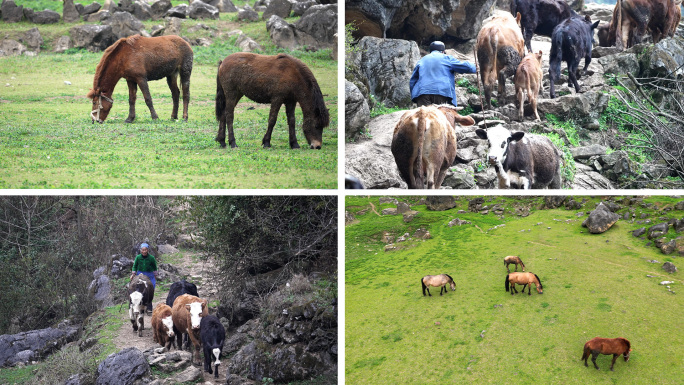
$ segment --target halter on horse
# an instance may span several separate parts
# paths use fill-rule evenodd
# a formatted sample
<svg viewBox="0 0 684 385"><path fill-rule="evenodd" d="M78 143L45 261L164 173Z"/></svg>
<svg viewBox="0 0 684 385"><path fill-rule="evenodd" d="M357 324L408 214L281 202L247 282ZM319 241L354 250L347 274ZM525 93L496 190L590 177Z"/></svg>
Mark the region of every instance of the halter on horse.
<svg viewBox="0 0 684 385"><path fill-rule="evenodd" d="M99 123L103 123L103 121L99 119L100 115L100 111L103 109L102 102L101 102L103 97L108 102L113 104L113 99L110 98L100 93L101 94L95 96L98 97L98 106L96 109L92 110L90 114L92 119L92 123L95 123L96 120Z"/></svg>

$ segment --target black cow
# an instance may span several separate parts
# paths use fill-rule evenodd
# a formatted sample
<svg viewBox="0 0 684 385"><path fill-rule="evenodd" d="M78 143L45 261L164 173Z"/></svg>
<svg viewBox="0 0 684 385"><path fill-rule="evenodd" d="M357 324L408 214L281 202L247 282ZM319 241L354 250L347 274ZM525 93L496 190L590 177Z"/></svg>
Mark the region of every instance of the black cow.
<svg viewBox="0 0 684 385"><path fill-rule="evenodd" d="M481 129L476 130L477 137L488 140L489 144L488 162L495 168L500 189L510 188L512 184L524 189L552 188L557 189L561 187L560 163L560 152L547 137L521 132L512 133L500 124L487 130Z"/></svg>
<svg viewBox="0 0 684 385"><path fill-rule="evenodd" d="M169 293L167 296L166 303L169 307L173 308L173 304L176 298L184 294L189 294L199 298L196 285L192 283L188 282L184 279L174 283L170 286ZM183 341L184 346L186 346L186 348L189 343L188 336L189 335L185 334ZM178 336L180 336L179 331L174 324L173 328L173 332ZM183 347L179 346L178 348L180 349Z"/></svg>
<svg viewBox="0 0 684 385"><path fill-rule="evenodd" d="M593 30L598 26L599 20L592 24L590 17L588 15L584 17L578 15L570 18L562 22L553 31L549 65L550 85L550 97L555 99L555 92L554 83L560 80L560 67L561 61L566 61L568 68L568 72L569 78L575 88L576 92L580 92L580 87L577 81L581 76L577 71L579 62L583 56L585 60L585 64L582 71L585 76L588 67L591 61L591 57L593 38Z"/></svg>
<svg viewBox="0 0 684 385"><path fill-rule="evenodd" d="M204 370L210 374L214 373L215 378L218 378L218 367L220 364L219 358L225 341L225 329L218 319L218 318L212 315L208 315L203 317L202 318L200 324L200 336L203 349L204 359ZM215 358L214 367L215 365L215 374L212 370L212 358Z"/></svg>
<svg viewBox="0 0 684 385"><path fill-rule="evenodd" d="M511 0L510 5L510 10L512 15L516 15L518 11L521 15L521 19L520 23L528 53L532 52L531 45L532 34L536 34L551 37L555 27L559 25L562 21L571 17L577 15L564 0Z"/></svg>

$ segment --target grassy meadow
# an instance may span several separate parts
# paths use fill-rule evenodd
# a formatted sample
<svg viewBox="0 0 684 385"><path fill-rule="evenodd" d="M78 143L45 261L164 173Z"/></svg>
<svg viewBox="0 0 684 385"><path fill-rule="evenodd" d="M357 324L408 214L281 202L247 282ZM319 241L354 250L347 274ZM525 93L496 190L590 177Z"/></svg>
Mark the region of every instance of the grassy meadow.
<svg viewBox="0 0 684 385"><path fill-rule="evenodd" d="M346 384L464 384L530 384L676 384L684 377L684 333L681 328L684 292L678 274L667 274L661 267L666 260L680 265L681 258L664 255L645 240L633 237L630 232L644 225L620 219L609 231L596 236L580 226L586 215L601 199L590 197L576 197L587 201L581 210L537 210L544 198L486 197L485 204L502 203L506 209L502 217L492 212L485 215L468 211L468 197L457 198L457 207L443 212L427 211L425 205L413 206L419 213L413 221L405 223L401 216L379 215L380 211L395 204L379 204L378 197L347 196L346 209L358 218L345 227L346 260L345 357ZM600 371L594 369L589 358L589 368L580 360L585 342L596 336L629 338L633 349L629 363L619 358L612 373L609 369L612 356L600 355L597 360ZM512 296L504 290L506 271L502 259L508 255L518 255L529 270L540 277L544 292ZM684 218L683 211L666 211L682 198L650 197L643 201L655 204L649 207L632 206L638 219L645 212L655 225L663 217ZM423 296L420 281L424 275L450 274L456 282L456 291L439 297L439 288L431 288L432 297ZM428 229L432 239L394 243L398 250L384 251L383 235L387 233L396 238L406 233L413 235L418 228ZM515 214L515 207L532 207L531 215L524 217ZM473 222L460 226L447 226L454 217ZM658 283L665 280L676 281L671 287L675 295ZM401 201L416 203L420 197L397 197ZM671 230L667 237L680 235Z"/></svg>
<svg viewBox="0 0 684 385"><path fill-rule="evenodd" d="M91 102L85 96L93 84L94 72L102 54L73 49L61 54L52 53L56 40L76 24L33 25L27 22L0 24L0 35L17 40L29 29L37 27L45 41L38 56L0 57L0 188L193 188L337 188L337 61L330 59L331 49L314 52L282 50L270 41L264 22L238 22L236 13L221 14L220 20L184 20L181 34L191 39L206 37L214 42L208 47L193 46L194 62L190 89L189 122L171 121L172 97L165 80L149 82L150 91L159 119L153 122L140 90L136 103L136 120L131 124L123 123L128 115L128 86L122 78L114 91L114 105L104 125L92 124L90 116ZM330 126L323 131L323 145L320 151L309 150L303 133L301 108L296 107L296 132L301 149L292 151L289 147L284 105L273 132L270 149L261 148L261 139L265 133L270 106L255 103L243 96L236 109L234 127L238 149L222 149L214 140L219 126L214 115L217 63L228 55L240 51L235 44L237 36L227 36L233 30L240 30L263 46L262 54L288 53L304 61L316 77L331 115ZM143 22L147 31L164 20ZM207 28L192 28L203 23Z"/></svg>

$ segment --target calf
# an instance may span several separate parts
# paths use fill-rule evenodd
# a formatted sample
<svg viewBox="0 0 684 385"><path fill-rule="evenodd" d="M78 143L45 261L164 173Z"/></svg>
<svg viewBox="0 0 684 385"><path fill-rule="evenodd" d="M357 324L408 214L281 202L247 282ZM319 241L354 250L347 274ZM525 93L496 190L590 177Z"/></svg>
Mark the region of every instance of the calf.
<svg viewBox="0 0 684 385"><path fill-rule="evenodd" d="M489 146L488 158L490 165L494 166L498 179L499 189L510 188L512 183L524 189L552 188L557 189L561 187L560 164L560 152L547 137L521 132L516 132L512 134L509 130L500 125L485 130L481 129L476 130L477 137L488 140Z"/></svg>
<svg viewBox="0 0 684 385"><path fill-rule="evenodd" d="M175 329L179 331L176 335L177 341L177 346L181 346L182 334L187 334L194 348L193 355L193 363L200 364L200 346L201 342L199 336L201 318L208 315L207 306L207 299L202 299L188 294L184 294L176 298L172 310L172 318Z"/></svg>
<svg viewBox="0 0 684 385"><path fill-rule="evenodd" d="M144 329L144 314L147 306L151 306L152 299L154 294L154 287L148 277L142 274L139 274L133 278L127 287L129 298L129 315L133 330L138 332L138 336L141 337Z"/></svg>
<svg viewBox="0 0 684 385"><path fill-rule="evenodd" d="M215 378L219 377L218 366L221 364L219 358L222 351L225 339L225 329L218 319L218 318L212 315L208 315L201 318L200 333L204 357L204 370L210 374L214 373ZM213 364L216 368L213 372L211 366L212 362L212 355L215 360Z"/></svg>
<svg viewBox="0 0 684 385"><path fill-rule="evenodd" d="M531 53L527 54L522 60L516 72L514 80L517 99L519 103L519 112L518 116L520 121L523 121L524 101L525 97L524 93L527 92L527 97L533 109L537 121L541 121L537 111L537 98L542 89L542 51L540 50L537 54Z"/></svg>
<svg viewBox="0 0 684 385"><path fill-rule="evenodd" d="M516 69L521 59L524 55L524 42L519 25L521 16L519 12L515 18L506 12L495 11L494 15L483 21L483 25L477 36L476 47L480 73L484 89L485 103L491 110L491 94L494 83L498 81L498 97L501 104L505 104L506 99L505 90L505 79L515 74Z"/></svg>
<svg viewBox="0 0 684 385"><path fill-rule="evenodd" d="M536 34L551 37L554 29L561 22L576 14L564 0L511 0L510 5L511 14L520 13L521 17L520 22L525 45L528 53L532 53L531 44L532 34Z"/></svg>
<svg viewBox="0 0 684 385"><path fill-rule="evenodd" d="M673 37L681 17L681 0L623 0L615 5L610 23L607 27L603 26L599 29L599 46L616 46L617 33L621 35L623 47L628 48L640 43L647 29L651 32L653 42L657 43L666 36ZM619 22L620 14L621 8L621 23Z"/></svg>
<svg viewBox="0 0 684 385"><path fill-rule="evenodd" d="M173 326L172 315L172 308L165 304L159 303L154 309L151 321L153 332L153 340L163 346L168 352L174 343L174 338L175 334Z"/></svg>
<svg viewBox="0 0 684 385"><path fill-rule="evenodd" d="M566 61L568 68L568 72L569 78L575 88L576 92L580 93L580 87L576 80L582 76L577 71L579 62L583 56L585 60L585 64L582 71L586 76L586 71L591 61L591 57L593 36L593 30L598 26L599 20L592 24L589 17L574 16L564 21L556 27L553 31L549 65L550 85L550 97L555 99L555 90L554 85L560 78L560 67L561 61Z"/></svg>
<svg viewBox="0 0 684 385"><path fill-rule="evenodd" d="M409 189L425 188L425 181L428 189L439 189L446 175L446 171L453 163L456 157L456 149L457 143L455 131L455 124L467 126L475 124L471 117L463 117L459 115L456 107L449 105L440 105L438 106L426 106L405 112L395 127L391 147L392 152L400 174L407 184Z"/></svg>
<svg viewBox="0 0 684 385"><path fill-rule="evenodd" d="M175 282L170 286L166 301L166 305L172 308L174 302L177 297L183 294L189 294L194 296L199 297L196 285L187 281L184 279L180 281ZM186 348L189 343L188 336L186 335L183 342ZM178 330L174 328L174 333L178 334ZM181 348L179 345L179 349Z"/></svg>

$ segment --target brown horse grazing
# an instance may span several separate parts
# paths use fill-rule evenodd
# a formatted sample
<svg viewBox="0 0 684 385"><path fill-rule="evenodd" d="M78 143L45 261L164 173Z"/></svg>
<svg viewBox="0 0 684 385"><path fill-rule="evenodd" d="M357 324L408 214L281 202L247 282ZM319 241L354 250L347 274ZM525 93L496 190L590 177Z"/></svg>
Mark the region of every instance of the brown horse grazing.
<svg viewBox="0 0 684 385"><path fill-rule="evenodd" d="M521 259L519 257L515 256L506 256L504 259L504 264L507 269L508 273L510 273L509 267L508 267L511 263L515 264L515 271L517 272L518 265L521 265L523 273L525 270L525 266Z"/></svg>
<svg viewBox="0 0 684 385"><path fill-rule="evenodd" d="M449 284L452 291L455 291L455 283L452 277L447 274L442 274L438 275L430 275L424 276L421 280L422 288L424 297L427 289L428 296L431 296L428 286L439 287L441 286L440 291L440 297L442 294L442 292L447 293L446 285Z"/></svg>
<svg viewBox="0 0 684 385"><path fill-rule="evenodd" d="M613 372L613 367L618 356L622 354L626 363L629 359L631 350L629 341L624 338L615 338L613 339L596 337L588 341L584 346L584 351L581 359L585 361L585 366L588 367L587 360L590 354L592 355L592 361L597 371L599 368L596 363L596 359L599 354L609 355L612 354L613 358L610 369Z"/></svg>
<svg viewBox="0 0 684 385"><path fill-rule="evenodd" d="M183 118L186 122L188 118L189 88L193 62L193 51L189 44L179 37L173 35L149 38L138 35L120 39L106 49L96 69L93 87L86 96L92 100L92 108L91 117L93 122L103 123L112 108L113 102L112 96L115 86L121 78L126 78L129 90L129 114L125 122L130 123L135 119L135 107L137 87L141 89L146 104L150 110L152 119L158 119L158 115L154 109L148 86L148 81L166 79L172 94L173 104L172 119L177 119L180 93L176 79L179 74L183 93Z"/></svg>
<svg viewBox="0 0 684 385"><path fill-rule="evenodd" d="M302 129L311 149L320 149L322 144L322 130L329 125L329 113L324 101L323 96L314 75L304 63L297 59L285 54L270 56L247 53L234 53L219 62L215 106L216 118L219 122L219 130L215 139L222 147L226 147L225 138L226 125L228 128L230 148L237 147L233 130L234 109L241 97L245 96L258 103L271 103L266 135L262 139L263 148L271 147L270 139L281 105L285 104L289 135L289 144L292 149L299 148L295 131L295 107L299 102L303 115Z"/></svg>
<svg viewBox="0 0 684 385"><path fill-rule="evenodd" d="M510 289L511 295L518 292L515 288L515 283L523 285L522 293L524 293L525 287L529 285L528 291L528 295L531 295L531 284L534 283L539 294L543 294L543 288L539 278L536 274L528 272L514 272L507 275L505 282L505 289L508 293L509 289L509 282L512 284Z"/></svg>

